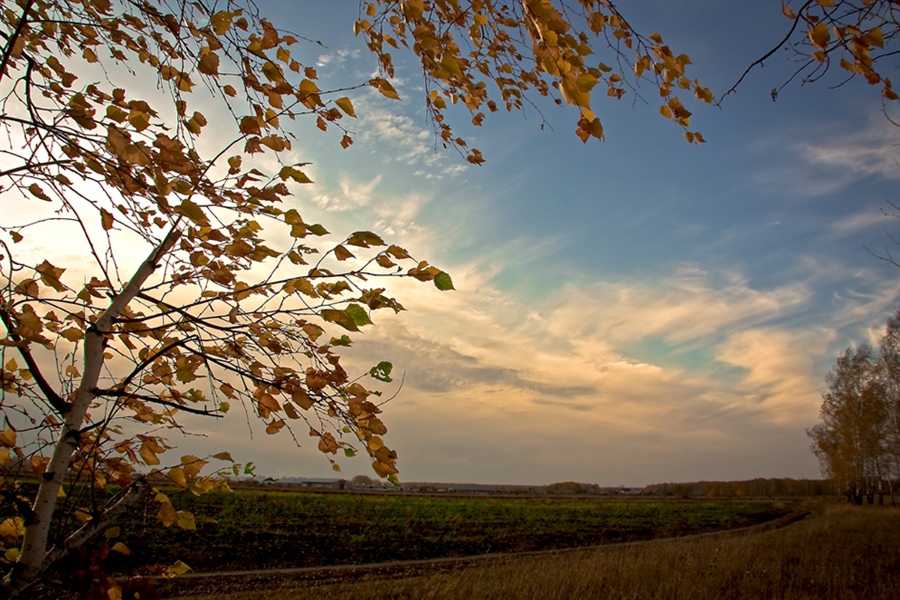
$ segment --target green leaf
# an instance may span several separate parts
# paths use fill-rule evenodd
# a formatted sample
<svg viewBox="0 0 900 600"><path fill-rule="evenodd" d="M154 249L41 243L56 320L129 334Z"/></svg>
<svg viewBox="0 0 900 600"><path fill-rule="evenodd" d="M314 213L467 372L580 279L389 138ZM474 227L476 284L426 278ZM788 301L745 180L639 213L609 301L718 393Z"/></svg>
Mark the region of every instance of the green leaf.
<svg viewBox="0 0 900 600"><path fill-rule="evenodd" d="M390 375L393 368L393 364L387 361L383 361L371 368L369 374L373 378L388 383L392 382Z"/></svg>
<svg viewBox="0 0 900 600"><path fill-rule="evenodd" d="M307 230L312 234L318 236L328 235L326 234L330 233L320 224L307 225Z"/></svg>
<svg viewBox="0 0 900 600"><path fill-rule="evenodd" d="M337 324L350 331L356 332L360 331L353 317L344 310L328 309L323 309L321 312L321 316L325 321Z"/></svg>
<svg viewBox="0 0 900 600"><path fill-rule="evenodd" d="M439 290L443 291L454 290L453 284L450 275L445 272L441 272L435 276L434 280L434 284Z"/></svg>
<svg viewBox="0 0 900 600"><path fill-rule="evenodd" d="M348 347L352 345L352 340L347 335L343 335L339 338L332 337L329 343L333 346L339 346Z"/></svg>
<svg viewBox="0 0 900 600"><path fill-rule="evenodd" d="M344 310L353 320L357 326L363 326L373 324L365 310L357 304L351 304Z"/></svg>

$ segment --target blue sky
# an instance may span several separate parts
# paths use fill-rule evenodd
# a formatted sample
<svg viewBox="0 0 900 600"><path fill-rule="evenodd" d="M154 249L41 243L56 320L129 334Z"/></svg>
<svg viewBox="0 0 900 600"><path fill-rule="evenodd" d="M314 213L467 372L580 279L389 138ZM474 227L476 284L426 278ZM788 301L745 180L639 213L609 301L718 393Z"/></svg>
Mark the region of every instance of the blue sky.
<svg viewBox="0 0 900 600"><path fill-rule="evenodd" d="M309 160L314 185L297 188L295 201L307 220L318 219L338 236L357 229L372 229L452 274L457 291L443 294L425 285L398 285L395 291L409 311L377 319L345 357L349 366L364 370L376 360L390 360L405 376L404 387L385 410L389 445L400 452L401 480L543 483L566 480L633 485L662 481L820 475L804 431L816 422L826 374L840 351L852 343L875 339L900 297L900 270L872 257L900 235L900 220L883 216L889 202L900 203L900 131L885 121L877 89L855 81L833 90L838 76L808 86L790 85L773 104L768 93L792 73L786 56L778 54L754 72L720 108L693 103L693 125L709 142L699 147L686 144L679 129L658 116L654 89L646 85L643 102L595 100L595 110L605 125L606 142L582 144L574 134L575 112L539 103L549 126L542 129L538 113L490 115L482 128L467 127L467 112L451 113L461 134L488 159L482 167L469 166L455 152L437 149L423 110L421 82L412 62L400 59L395 85L404 102L392 102L367 89L351 95L358 114L353 147L340 149L338 134L320 134L311 123L298 124L297 159ZM635 29L647 35L657 29L675 50L690 55L695 75L718 96L735 82L745 67L779 41L787 26L778 1L665 1L623 2L619 8ZM277 25L323 42L295 50L305 63L317 65L323 89L367 80L376 64L350 29L358 8L356 1L262 1L259 6ZM227 444L237 459L255 461L263 475L329 476L331 467L312 447L292 450L287 439L246 433L246 423L238 419L211 431L204 445ZM346 476L370 472L364 459L341 461Z"/></svg>

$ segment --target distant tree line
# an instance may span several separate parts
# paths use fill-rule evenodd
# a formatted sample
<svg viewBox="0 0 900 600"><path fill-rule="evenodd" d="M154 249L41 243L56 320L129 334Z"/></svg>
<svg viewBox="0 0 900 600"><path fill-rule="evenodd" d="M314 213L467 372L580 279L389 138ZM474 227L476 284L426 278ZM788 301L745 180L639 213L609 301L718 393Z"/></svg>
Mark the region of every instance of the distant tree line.
<svg viewBox="0 0 900 600"><path fill-rule="evenodd" d="M671 495L687 497L694 496L703 496L712 498L731 497L771 497L800 496L823 496L833 494L834 489L830 481L826 480L796 479L790 478L758 478L749 480L731 481L704 481L680 483L662 483L647 485L644 490L644 494L661 495Z"/></svg>
<svg viewBox="0 0 900 600"><path fill-rule="evenodd" d="M877 496L880 504L888 494L895 505L900 479L900 305L890 319L876 349L866 343L845 349L827 377L828 389L824 394L820 414L821 422L808 430L814 452L819 460L822 473L831 480L850 501L860 505L865 498L871 505Z"/></svg>

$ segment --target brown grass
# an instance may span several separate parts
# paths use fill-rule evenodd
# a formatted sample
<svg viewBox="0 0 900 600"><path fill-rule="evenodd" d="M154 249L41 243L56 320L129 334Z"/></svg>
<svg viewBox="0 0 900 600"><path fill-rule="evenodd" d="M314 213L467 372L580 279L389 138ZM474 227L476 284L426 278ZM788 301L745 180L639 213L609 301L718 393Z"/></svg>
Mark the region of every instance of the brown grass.
<svg viewBox="0 0 900 600"><path fill-rule="evenodd" d="M574 598L659 599L840 599L865 598L869 600L900 598L900 508L833 506L818 506L811 517L782 529L667 540L546 555L497 559L452 569L437 568L405 577L372 574L358 575L351 581L282 581L268 585L263 583L257 591L207 596L208 600L260 600L278 595L279 600L308 599L569 599Z"/></svg>

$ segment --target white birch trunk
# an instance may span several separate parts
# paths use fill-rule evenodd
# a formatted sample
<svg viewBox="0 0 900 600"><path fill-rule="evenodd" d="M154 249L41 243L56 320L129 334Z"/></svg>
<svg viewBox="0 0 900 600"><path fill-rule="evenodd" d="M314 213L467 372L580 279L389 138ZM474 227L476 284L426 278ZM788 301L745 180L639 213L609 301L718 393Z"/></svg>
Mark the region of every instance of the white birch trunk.
<svg viewBox="0 0 900 600"><path fill-rule="evenodd" d="M42 478L33 507L34 519L26 528L23 543L17 563L8 575L4 584L11 593L16 593L35 580L41 571L50 565L45 564L48 553L48 538L54 510L60 489L78 444L79 432L84 425L84 419L88 409L96 396L95 392L104 362L105 332L109 331L114 321L141 290L146 281L180 237L180 232L173 228L166 237L140 266L120 294L114 297L108 307L85 333L82 380L64 417L64 423L50 462Z"/></svg>

